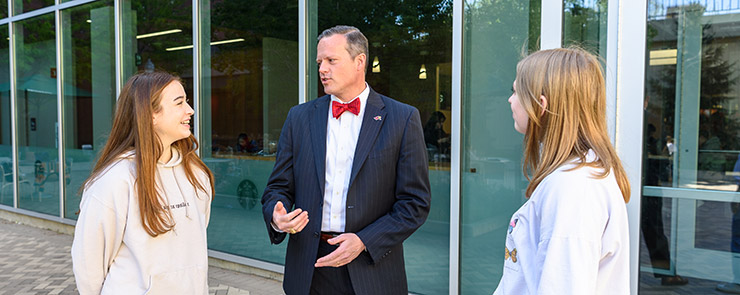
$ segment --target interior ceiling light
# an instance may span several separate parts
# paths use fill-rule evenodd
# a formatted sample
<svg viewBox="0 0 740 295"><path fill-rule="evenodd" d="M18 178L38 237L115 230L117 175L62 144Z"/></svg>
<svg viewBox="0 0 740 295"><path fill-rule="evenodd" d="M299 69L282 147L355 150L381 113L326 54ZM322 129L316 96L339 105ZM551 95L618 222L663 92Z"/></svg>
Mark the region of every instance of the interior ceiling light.
<svg viewBox="0 0 740 295"><path fill-rule="evenodd" d="M230 43L241 42L245 41L246 40L242 38L239 38L235 39L226 40L218 41L214 41L209 44L211 45L217 45ZM180 46L176 47L166 48L166 51L173 51L193 48L193 45L187 45L183 46Z"/></svg>
<svg viewBox="0 0 740 295"><path fill-rule="evenodd" d="M663 50L651 50L650 55L649 66L667 65L675 65L677 62L677 49L665 49Z"/></svg>
<svg viewBox="0 0 740 295"><path fill-rule="evenodd" d="M379 73L381 71L378 57L376 56L373 61L372 66L372 72L375 73Z"/></svg>
<svg viewBox="0 0 740 295"><path fill-rule="evenodd" d="M180 29L174 29L172 30L163 31L151 33L139 35L136 36L137 39L141 39L146 38L163 35L177 33L179 33L183 31Z"/></svg>

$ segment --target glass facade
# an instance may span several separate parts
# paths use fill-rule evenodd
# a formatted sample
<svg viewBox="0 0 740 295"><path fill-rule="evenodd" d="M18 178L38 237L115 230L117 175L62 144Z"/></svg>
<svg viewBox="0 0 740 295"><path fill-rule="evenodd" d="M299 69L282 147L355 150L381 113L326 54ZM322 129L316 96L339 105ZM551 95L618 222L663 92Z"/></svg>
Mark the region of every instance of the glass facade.
<svg viewBox="0 0 740 295"><path fill-rule="evenodd" d="M524 50L536 50L540 29L540 1L505 1L501 3L484 1L466 1L465 20L463 34L463 70L461 176L461 223L460 286L461 294L490 294L496 287L503 272L506 231L511 216L525 201L523 192L526 187L526 180L521 170L522 144L523 136L514 130L508 100L516 74L516 65Z"/></svg>
<svg viewBox="0 0 740 295"><path fill-rule="evenodd" d="M10 90L10 68L9 64L10 60L9 48L10 44L9 39L9 25L1 25L0 28L0 178L0 204L13 206L14 200L14 195L13 190L15 179L13 170L12 141L12 126L13 108L11 103Z"/></svg>
<svg viewBox="0 0 740 295"><path fill-rule="evenodd" d="M201 157L214 173L216 194L212 207L212 216L208 233L209 247L215 250L274 263L283 264L287 242L274 247L265 236L265 229L260 200L275 162L276 145L284 121L290 108L298 103L298 0L290 1L264 1L258 5L246 5L240 1L201 1L201 57Z"/></svg>
<svg viewBox="0 0 740 295"><path fill-rule="evenodd" d="M18 207L30 210L58 216L60 211L59 172L59 130L57 95L57 70L54 14L51 13L18 22L13 25L13 33L16 65L15 72L15 84L18 172L15 179L18 183Z"/></svg>
<svg viewBox="0 0 740 295"><path fill-rule="evenodd" d="M701 1L697 3L682 3L670 6L655 0L648 2L647 59L645 68L644 127L644 147L640 259L640 292L650 292L677 275L689 279L690 283L680 288L693 291L693 285L703 284L728 293L740 288L740 244L740 193L740 143L738 135L740 128L740 89L737 83L737 72L740 61L740 31L736 30L740 22L740 11L732 4Z"/></svg>
<svg viewBox="0 0 740 295"><path fill-rule="evenodd" d="M87 178L110 129L118 88L134 72L164 70L181 76L195 111L193 132L200 142L199 154L214 173L216 192L208 234L209 248L222 258L277 272L283 264L286 244L269 245L259 201L274 163L275 150L286 114L291 107L324 95L315 61L318 33L339 23L358 27L369 39L367 82L376 91L419 109L429 158L432 205L428 221L404 243L410 292L421 294L491 294L497 285L503 269L505 233L510 216L522 205L527 181L521 170L522 136L514 130L508 101L518 59L538 49L544 28L559 28L561 46L577 45L598 54L606 64L607 52L627 62L637 56L617 54L623 48L613 38L640 38L646 41L644 79L623 81L614 84L644 86L643 114L617 115L617 121L642 119L642 155L622 160L640 163L627 174L642 175L642 181L633 185L639 225L632 230L639 259L632 263L642 293L662 292L664 277L683 276L691 282L674 290L689 293L704 293L740 282L740 184L739 97L736 69L740 66L740 6L726 1L639 0L647 9L647 33L615 32L619 27L606 20L632 21L617 18L620 1L594 0L562 0L561 10L542 11L542 1L441 0L391 1L287 0L189 0L11 0L0 5L0 208L72 224L77 217L80 184ZM605 71L618 77L620 67Z"/></svg>
<svg viewBox="0 0 740 295"><path fill-rule="evenodd" d="M606 55L607 29L607 0L564 0L563 29L563 33L562 38L564 47L573 45L578 46L598 55L605 59Z"/></svg>
<svg viewBox="0 0 740 295"><path fill-rule="evenodd" d="M65 205L64 218L76 219L80 201L80 185L90 175L98 153L103 147L110 129L114 111L116 94L115 80L114 19L113 1L99 1L61 11L62 25L61 39L62 65L61 69L63 100L64 159Z"/></svg>
<svg viewBox="0 0 740 295"><path fill-rule="evenodd" d="M24 13L54 5L56 0L11 0L6 2L6 4L0 7L5 7L7 12L7 3L11 1L13 9L13 14L15 15Z"/></svg>

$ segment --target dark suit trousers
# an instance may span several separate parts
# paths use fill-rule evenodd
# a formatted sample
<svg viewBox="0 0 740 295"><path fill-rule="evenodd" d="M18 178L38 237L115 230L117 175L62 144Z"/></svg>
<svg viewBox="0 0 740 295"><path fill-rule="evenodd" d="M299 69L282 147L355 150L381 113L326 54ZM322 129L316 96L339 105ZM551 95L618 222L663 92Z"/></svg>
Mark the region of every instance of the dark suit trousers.
<svg viewBox="0 0 740 295"><path fill-rule="evenodd" d="M310 295L338 295L355 294L354 290L353 290L347 266L345 265L340 267L328 267L314 268L313 276L310 291ZM336 249L338 246L331 245L322 240L319 243L318 253L317 259L327 255Z"/></svg>

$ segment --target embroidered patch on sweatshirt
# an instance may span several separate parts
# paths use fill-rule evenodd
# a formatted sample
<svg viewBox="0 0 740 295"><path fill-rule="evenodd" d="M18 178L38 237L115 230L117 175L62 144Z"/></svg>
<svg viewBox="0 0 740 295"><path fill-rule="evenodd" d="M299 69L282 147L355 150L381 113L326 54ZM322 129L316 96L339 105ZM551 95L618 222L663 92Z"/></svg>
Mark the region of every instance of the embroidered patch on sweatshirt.
<svg viewBox="0 0 740 295"><path fill-rule="evenodd" d="M508 233L511 234L518 221L518 219L512 219L510 223L508 229Z"/></svg>

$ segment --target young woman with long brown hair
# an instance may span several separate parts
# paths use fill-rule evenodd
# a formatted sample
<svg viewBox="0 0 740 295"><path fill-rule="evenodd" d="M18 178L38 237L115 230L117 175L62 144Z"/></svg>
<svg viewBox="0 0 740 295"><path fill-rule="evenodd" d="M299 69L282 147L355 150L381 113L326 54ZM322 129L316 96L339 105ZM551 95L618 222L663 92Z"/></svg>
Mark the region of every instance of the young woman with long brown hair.
<svg viewBox="0 0 740 295"><path fill-rule="evenodd" d="M72 250L73 267L78 289L83 294L208 294L206 229L209 219L213 188L213 175L195 153L198 143L190 131L190 120L194 112L190 106L179 78L164 72L139 73L130 78L123 88L119 97L110 136L89 178L83 183L79 217L77 222Z"/></svg>
<svg viewBox="0 0 740 295"><path fill-rule="evenodd" d="M538 51L519 62L510 100L516 131L524 134L524 153L523 170L530 182L526 190L527 201L511 218L507 235L503 276L494 294L629 294L629 244L626 204L630 196L630 186L624 170L607 134L605 85L600 64L594 56L580 49L572 48Z"/></svg>

